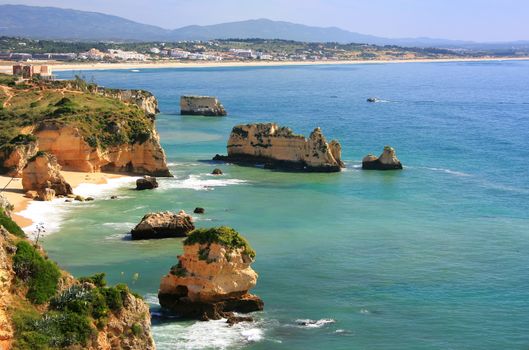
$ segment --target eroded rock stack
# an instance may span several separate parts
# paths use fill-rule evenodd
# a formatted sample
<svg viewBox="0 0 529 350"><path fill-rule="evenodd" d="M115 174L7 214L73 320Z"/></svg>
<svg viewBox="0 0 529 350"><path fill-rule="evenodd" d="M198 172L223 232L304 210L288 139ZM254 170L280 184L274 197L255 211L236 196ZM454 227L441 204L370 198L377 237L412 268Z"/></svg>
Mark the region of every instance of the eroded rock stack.
<svg viewBox="0 0 529 350"><path fill-rule="evenodd" d="M65 196L73 194L72 187L66 181L60 172L61 168L56 159L53 155L43 152L39 152L38 154L29 160L23 171L22 178L23 191L36 191L41 200L51 200L56 196Z"/></svg>
<svg viewBox="0 0 529 350"><path fill-rule="evenodd" d="M233 316L232 312L247 313L262 310L264 305L261 299L254 295L249 294L249 290L255 287L258 275L250 266L255 257L255 253L248 244L246 240L233 229L226 227L196 230L190 234L184 242L184 254L178 257L178 264L172 267L169 274L162 278L159 293L159 300L162 307L170 310L183 317L203 320L229 318Z"/></svg>
<svg viewBox="0 0 529 350"><path fill-rule="evenodd" d="M385 146L382 154L378 157L370 154L363 158L362 164L362 168L366 170L390 170L403 169L402 164L396 156L395 151L391 146Z"/></svg>
<svg viewBox="0 0 529 350"><path fill-rule="evenodd" d="M189 233L194 230L193 218L183 210L176 214L170 211L154 213L149 213L144 216L139 224L131 231L132 240L151 239L157 239L175 237L184 237Z"/></svg>
<svg viewBox="0 0 529 350"><path fill-rule="evenodd" d="M264 164L265 168L314 172L339 172L344 166L341 157L341 147L338 141L327 142L319 127L314 130L308 139L301 135L295 135L290 128L278 126L274 123L261 123L257 124L238 125L233 128L227 145L228 156L216 155L213 160L226 161L246 165Z"/></svg>
<svg viewBox="0 0 529 350"><path fill-rule="evenodd" d="M191 115L214 116L226 116L227 113L224 107L216 97L206 96L181 96L180 102L181 112L182 115Z"/></svg>

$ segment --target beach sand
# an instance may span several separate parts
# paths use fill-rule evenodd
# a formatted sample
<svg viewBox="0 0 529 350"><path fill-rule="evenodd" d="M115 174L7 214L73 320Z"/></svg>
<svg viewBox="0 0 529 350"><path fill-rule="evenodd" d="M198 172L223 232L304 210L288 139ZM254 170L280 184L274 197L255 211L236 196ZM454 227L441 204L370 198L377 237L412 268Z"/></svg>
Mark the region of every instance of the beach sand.
<svg viewBox="0 0 529 350"><path fill-rule="evenodd" d="M26 209L31 200L24 197L24 192L22 188L22 178L13 178L2 175L0 177L0 189L2 189L2 195L4 195L14 207L12 218L19 226L24 227L30 226L33 223L29 219L16 214ZM61 171L66 180L74 189L81 184L105 184L108 180L127 176L128 175L103 173L90 173L66 171Z"/></svg>
<svg viewBox="0 0 529 350"><path fill-rule="evenodd" d="M95 70L110 70L115 69L119 70L136 69L177 68L204 68L227 67L262 67L285 66L324 65L370 64L405 63L452 62L464 62L497 61L529 60L529 57L508 57L502 58L480 57L478 58L457 58L435 59L384 60L364 60L342 61L257 61L203 62L162 61L144 62L103 63L70 63L56 62L36 61L27 63L39 65L40 64L47 64L52 65L54 71L72 71ZM14 62L1 61L0 64L0 73L11 73Z"/></svg>

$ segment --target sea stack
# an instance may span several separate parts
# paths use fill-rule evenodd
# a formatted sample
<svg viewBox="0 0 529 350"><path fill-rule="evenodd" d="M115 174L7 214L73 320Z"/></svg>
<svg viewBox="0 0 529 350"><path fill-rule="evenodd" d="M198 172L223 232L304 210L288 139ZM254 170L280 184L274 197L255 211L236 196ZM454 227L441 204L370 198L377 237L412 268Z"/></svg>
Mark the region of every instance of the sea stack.
<svg viewBox="0 0 529 350"><path fill-rule="evenodd" d="M189 233L195 229L192 217L182 210L177 214L169 211L165 212L149 213L144 216L141 221L131 232L132 240L157 239L175 237L184 237Z"/></svg>
<svg viewBox="0 0 529 350"><path fill-rule="evenodd" d="M334 140L327 142L320 128L315 128L308 139L301 135L295 135L290 128L279 126L274 123L260 123L256 124L237 125L233 128L227 145L228 156L217 155L212 159L244 165L254 165L263 164L265 168L297 171L316 172L339 172L344 166L341 157L341 146L339 142Z"/></svg>
<svg viewBox="0 0 529 350"><path fill-rule="evenodd" d="M378 157L371 154L364 157L362 163L362 168L365 170L394 170L403 169L402 164L396 156L395 151L391 146L385 146L382 154Z"/></svg>
<svg viewBox="0 0 529 350"><path fill-rule="evenodd" d="M216 97L208 96L181 96L180 103L181 111L181 115L191 115L214 116L226 116L227 114L226 110L220 102Z"/></svg>
<svg viewBox="0 0 529 350"><path fill-rule="evenodd" d="M59 165L55 156L44 152L38 152L35 156L28 160L26 165L22 173L22 184L24 192L32 191L36 191L40 200L52 200L56 195L61 196L73 195L72 186L67 182L60 172L61 166Z"/></svg>
<svg viewBox="0 0 529 350"><path fill-rule="evenodd" d="M264 305L260 298L247 292L256 285L258 275L250 266L255 257L255 253L244 238L234 229L227 227L194 230L184 241L184 254L178 257L178 264L172 267L169 274L162 278L158 295L161 306L172 311L185 318L203 320L227 318L233 318L233 312L246 313L262 310Z"/></svg>

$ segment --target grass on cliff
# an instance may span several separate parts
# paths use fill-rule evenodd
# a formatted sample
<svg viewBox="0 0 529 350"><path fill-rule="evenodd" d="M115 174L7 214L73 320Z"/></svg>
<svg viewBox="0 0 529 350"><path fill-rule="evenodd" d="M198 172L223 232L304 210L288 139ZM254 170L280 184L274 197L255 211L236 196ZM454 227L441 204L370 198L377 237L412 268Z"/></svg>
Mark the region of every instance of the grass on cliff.
<svg viewBox="0 0 529 350"><path fill-rule="evenodd" d="M18 224L11 219L5 212L3 208L0 208L0 225L1 225L8 231L12 234L20 238L24 238L25 234Z"/></svg>
<svg viewBox="0 0 529 350"><path fill-rule="evenodd" d="M13 349L17 350L50 349L86 347L90 337L98 332L94 326L101 329L106 326L110 313L118 313L125 305L126 295L130 292L127 286L122 284L111 287L106 286L105 274L101 273L96 275L79 279L80 284L76 284L61 292L51 298L47 311L42 314L35 308L27 304L18 307L13 315L13 321L15 328L15 341ZM135 324L129 331L136 336L142 333L141 325Z"/></svg>
<svg viewBox="0 0 529 350"><path fill-rule="evenodd" d="M21 281L27 284L28 288L26 298L36 305L44 304L49 301L51 297L55 295L61 274L61 272L57 265L52 261L44 258L36 248L26 241L23 240L17 243L17 251L13 258L13 267L17 277Z"/></svg>
<svg viewBox="0 0 529 350"><path fill-rule="evenodd" d="M66 124L79 129L87 142L93 147L99 146L104 148L125 143L144 142L151 137L152 122L141 109L134 105L126 104L114 98L102 96L88 91L75 91L68 87L68 83L78 85L79 81L67 82L58 81L52 82L31 82L24 86L16 88L9 84L9 79L0 73L0 146L6 144L20 133L21 129L28 126L37 125L41 122L54 122L60 125Z"/></svg>
<svg viewBox="0 0 529 350"><path fill-rule="evenodd" d="M237 231L229 227L223 226L219 227L206 229L197 229L190 233L188 237L183 241L184 245L201 244L199 245L216 243L224 246L231 250L243 248L243 253L254 259L256 254L247 241Z"/></svg>

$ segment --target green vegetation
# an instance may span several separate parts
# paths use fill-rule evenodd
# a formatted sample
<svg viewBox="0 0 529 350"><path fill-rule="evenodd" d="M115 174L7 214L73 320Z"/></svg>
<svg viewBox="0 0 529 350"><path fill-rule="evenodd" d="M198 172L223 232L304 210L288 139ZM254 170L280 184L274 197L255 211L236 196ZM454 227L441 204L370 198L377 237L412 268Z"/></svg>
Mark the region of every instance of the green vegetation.
<svg viewBox="0 0 529 350"><path fill-rule="evenodd" d="M52 296L56 293L59 280L61 276L61 271L53 261L45 259L28 241L20 241L17 245L17 251L13 258L13 264L14 270L18 279L27 283L28 287L26 298L36 305L43 304L49 301Z"/></svg>
<svg viewBox="0 0 529 350"><path fill-rule="evenodd" d="M255 252L244 238L235 230L229 227L223 226L222 227L203 229L197 229L190 233L188 237L183 241L184 245L203 244L208 244L215 243L223 245L231 250L236 249L243 248L243 252L251 258L255 258Z"/></svg>
<svg viewBox="0 0 529 350"><path fill-rule="evenodd" d="M12 234L18 237L22 238L26 237L24 232L17 223L13 221L5 212L3 208L0 208L0 225L1 225L8 231Z"/></svg>
<svg viewBox="0 0 529 350"><path fill-rule="evenodd" d="M78 345L84 346L92 332L92 328L88 319L74 312L49 312L42 316L34 310L24 310L16 313L13 317L13 321L15 328L16 341L13 346L13 350L44 350L62 348Z"/></svg>
<svg viewBox="0 0 529 350"><path fill-rule="evenodd" d="M43 349L53 349L74 346L85 346L91 334L96 331L92 324L101 329L107 324L110 313L118 312L123 306L124 299L129 291L127 286L122 284L112 287L106 287L105 274L102 273L78 279L82 283L73 285L61 293L51 298L48 311L41 315L35 308L28 305L18 308L13 316L16 334L14 349L24 350ZM132 326L131 332L136 336L143 334L143 328L138 323ZM28 248L22 245L23 249Z"/></svg>
<svg viewBox="0 0 529 350"><path fill-rule="evenodd" d="M43 122L60 126L65 125L78 128L85 139L92 147L98 147L106 148L125 143L142 143L150 139L152 131L152 121L137 105L127 104L112 96L113 90L98 89L94 84L88 83L79 77L71 81L46 81L34 80L23 86L16 85L17 89L9 85L11 81L8 75L0 74L0 86L5 86L4 90L0 89L0 107L0 145L10 145L19 134L22 128L27 126L38 125Z"/></svg>

